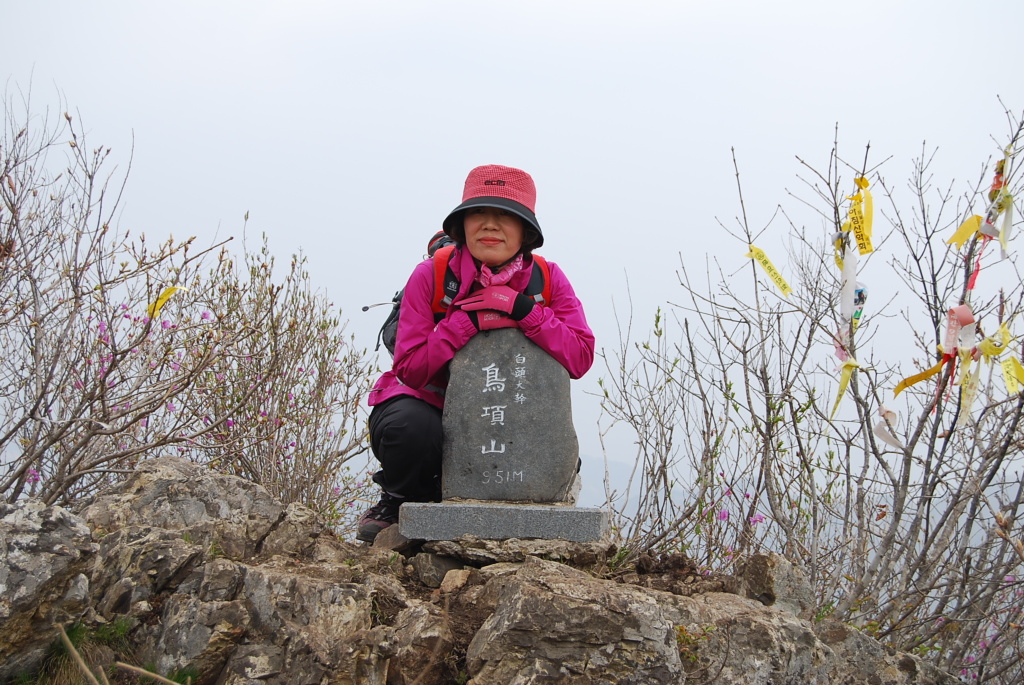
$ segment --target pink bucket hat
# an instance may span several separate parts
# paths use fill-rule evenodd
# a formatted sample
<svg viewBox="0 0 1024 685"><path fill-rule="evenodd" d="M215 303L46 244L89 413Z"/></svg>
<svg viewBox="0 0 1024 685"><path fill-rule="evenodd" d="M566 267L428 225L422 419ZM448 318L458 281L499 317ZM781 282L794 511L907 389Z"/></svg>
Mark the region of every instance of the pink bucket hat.
<svg viewBox="0 0 1024 685"><path fill-rule="evenodd" d="M464 188L463 202L450 213L443 223L444 232L459 242L464 242L463 227L463 211L473 207L494 207L511 211L525 221L525 232L523 249L529 251L540 247L543 243L543 235L535 214L536 190L532 177L524 171L515 168L499 165L487 165L474 168L467 177Z"/></svg>

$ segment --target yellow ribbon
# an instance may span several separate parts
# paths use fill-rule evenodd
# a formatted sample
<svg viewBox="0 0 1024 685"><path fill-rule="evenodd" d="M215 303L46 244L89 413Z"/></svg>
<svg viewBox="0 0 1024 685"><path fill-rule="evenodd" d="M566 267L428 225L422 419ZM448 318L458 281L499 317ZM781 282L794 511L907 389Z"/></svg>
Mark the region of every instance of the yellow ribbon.
<svg viewBox="0 0 1024 685"><path fill-rule="evenodd" d="M967 382L972 364L973 356L970 349L958 349L957 351L959 358L961 367L960 370L960 378L957 384L964 386Z"/></svg>
<svg viewBox="0 0 1024 685"><path fill-rule="evenodd" d="M864 221L864 229L869 241L873 234L873 198L871 193L868 189L869 183L866 178L862 177L855 180L862 191L864 199L863 211Z"/></svg>
<svg viewBox="0 0 1024 685"><path fill-rule="evenodd" d="M977 233L981 225L982 217L978 215L973 215L964 221L950 239L946 241L949 244L955 244L958 250Z"/></svg>
<svg viewBox="0 0 1024 685"><path fill-rule="evenodd" d="M904 379L894 388L894 397L899 395L905 389L919 382L930 378L940 372L943 366L948 360L944 357L939 363L927 370Z"/></svg>
<svg viewBox="0 0 1024 685"><path fill-rule="evenodd" d="M750 244L750 252L744 255L745 257L752 258L759 264L778 289L781 291L784 296L788 297L792 291L790 287L783 277L774 266L763 250Z"/></svg>
<svg viewBox="0 0 1024 685"><path fill-rule="evenodd" d="M1003 322L994 336L988 336L978 343L978 350L983 360L989 363L993 363L1006 352L1012 342L1012 338L1007 323ZM1024 380L1024 368L1016 358L1009 358L1000 362L1004 383L1009 394L1013 395L1019 391L1018 376Z"/></svg>
<svg viewBox="0 0 1024 685"><path fill-rule="evenodd" d="M867 189L869 184L867 178L859 177L855 180L860 192L848 198L852 201L849 211L849 222L850 228L853 232L860 255L872 253L873 249L871 240L873 201L870 193Z"/></svg>
<svg viewBox="0 0 1024 685"><path fill-rule="evenodd" d="M841 368L840 383L835 402L830 416L830 420L834 418L841 400L846 391L854 369L859 368L859 364L852 358L845 360Z"/></svg>
<svg viewBox="0 0 1024 685"><path fill-rule="evenodd" d="M844 262L843 257L843 250L844 240L850 226L850 222L846 221L842 226L834 241L834 256L836 265L840 272L842 271Z"/></svg>
<svg viewBox="0 0 1024 685"><path fill-rule="evenodd" d="M995 358L999 357L1005 352L1012 340L1007 324L1004 321L1000 326L995 335L987 337L978 343L978 349L985 360L991 362Z"/></svg>
<svg viewBox="0 0 1024 685"><path fill-rule="evenodd" d="M1018 393L1020 384L1024 382L1024 365L1015 357L1009 357L1001 362L1001 368L1003 373L1004 381L1008 391L1012 395Z"/></svg>
<svg viewBox="0 0 1024 685"><path fill-rule="evenodd" d="M185 288L176 286L172 286L166 288L160 295L154 303L150 305L147 311L150 318L155 318L169 298L179 290L185 290Z"/></svg>

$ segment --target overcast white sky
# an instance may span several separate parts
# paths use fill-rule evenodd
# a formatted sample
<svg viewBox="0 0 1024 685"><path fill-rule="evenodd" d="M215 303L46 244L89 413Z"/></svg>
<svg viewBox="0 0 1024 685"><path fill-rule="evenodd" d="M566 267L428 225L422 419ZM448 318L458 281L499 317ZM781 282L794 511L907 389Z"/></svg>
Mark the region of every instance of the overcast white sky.
<svg viewBox="0 0 1024 685"><path fill-rule="evenodd" d="M464 0L172 2L0 0L0 65L8 93L31 89L36 110L67 105L84 122L92 145L109 145L123 169L134 138L134 159L120 226L155 237L239 235L248 210L250 237L265 232L281 261L300 248L309 257L312 280L336 301L360 344L372 348L385 308L362 314L361 305L389 299L423 254L426 240L459 200L466 172L478 164L499 163L526 168L538 183L537 213L547 239L542 254L563 266L584 303L601 348L618 344L612 304L624 308L627 276L637 317L646 322L656 307L679 297L676 273L681 258L695 270L712 254L729 269L743 264L746 247L725 237L714 218L730 223L739 212L730 147L738 154L749 220L761 229L781 202L815 229L817 220L786 197L785 188L798 189L796 156L825 165L838 123L841 152L858 162L870 140L874 162L892 156L881 172L899 186L925 142L938 147L937 178L975 178L1006 136L1007 126L997 95L1015 112L1024 107L1021 84L1023 3L1018 0L833 2L528 0L515 2ZM601 472L596 403L586 398L603 370L600 364L576 386L576 420L592 504ZM784 225L779 222L760 241L785 274ZM628 439L609 457L630 459Z"/></svg>

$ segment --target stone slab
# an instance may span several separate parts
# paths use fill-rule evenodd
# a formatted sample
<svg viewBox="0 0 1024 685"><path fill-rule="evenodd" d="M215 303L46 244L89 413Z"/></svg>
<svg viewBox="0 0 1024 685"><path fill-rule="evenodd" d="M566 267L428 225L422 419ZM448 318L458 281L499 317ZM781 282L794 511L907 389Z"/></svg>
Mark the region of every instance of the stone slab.
<svg viewBox="0 0 1024 685"><path fill-rule="evenodd" d="M545 503L565 501L577 471L579 448L572 418L569 375L563 366L516 328L480 332L457 352L451 363L443 416L444 437L442 467L442 495L444 499L461 499Z"/></svg>
<svg viewBox="0 0 1024 685"><path fill-rule="evenodd" d="M481 539L500 540L515 538L522 539L558 539L576 542L590 542L600 540L608 534L610 517L606 509L536 504L443 502L439 503L416 503L408 502L400 507L399 528L402 535L410 539L433 540L454 540L468 534Z"/></svg>

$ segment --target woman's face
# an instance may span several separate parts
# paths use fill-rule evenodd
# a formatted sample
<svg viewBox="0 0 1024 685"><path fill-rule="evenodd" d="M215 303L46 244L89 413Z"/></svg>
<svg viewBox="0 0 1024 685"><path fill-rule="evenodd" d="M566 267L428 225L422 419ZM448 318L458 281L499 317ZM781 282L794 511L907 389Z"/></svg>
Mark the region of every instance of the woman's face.
<svg viewBox="0 0 1024 685"><path fill-rule="evenodd" d="M522 247L524 235L523 220L517 215L506 210L492 207L477 207L466 210L464 216L464 226L466 246L473 257L489 266L497 266L505 263L515 257Z"/></svg>

